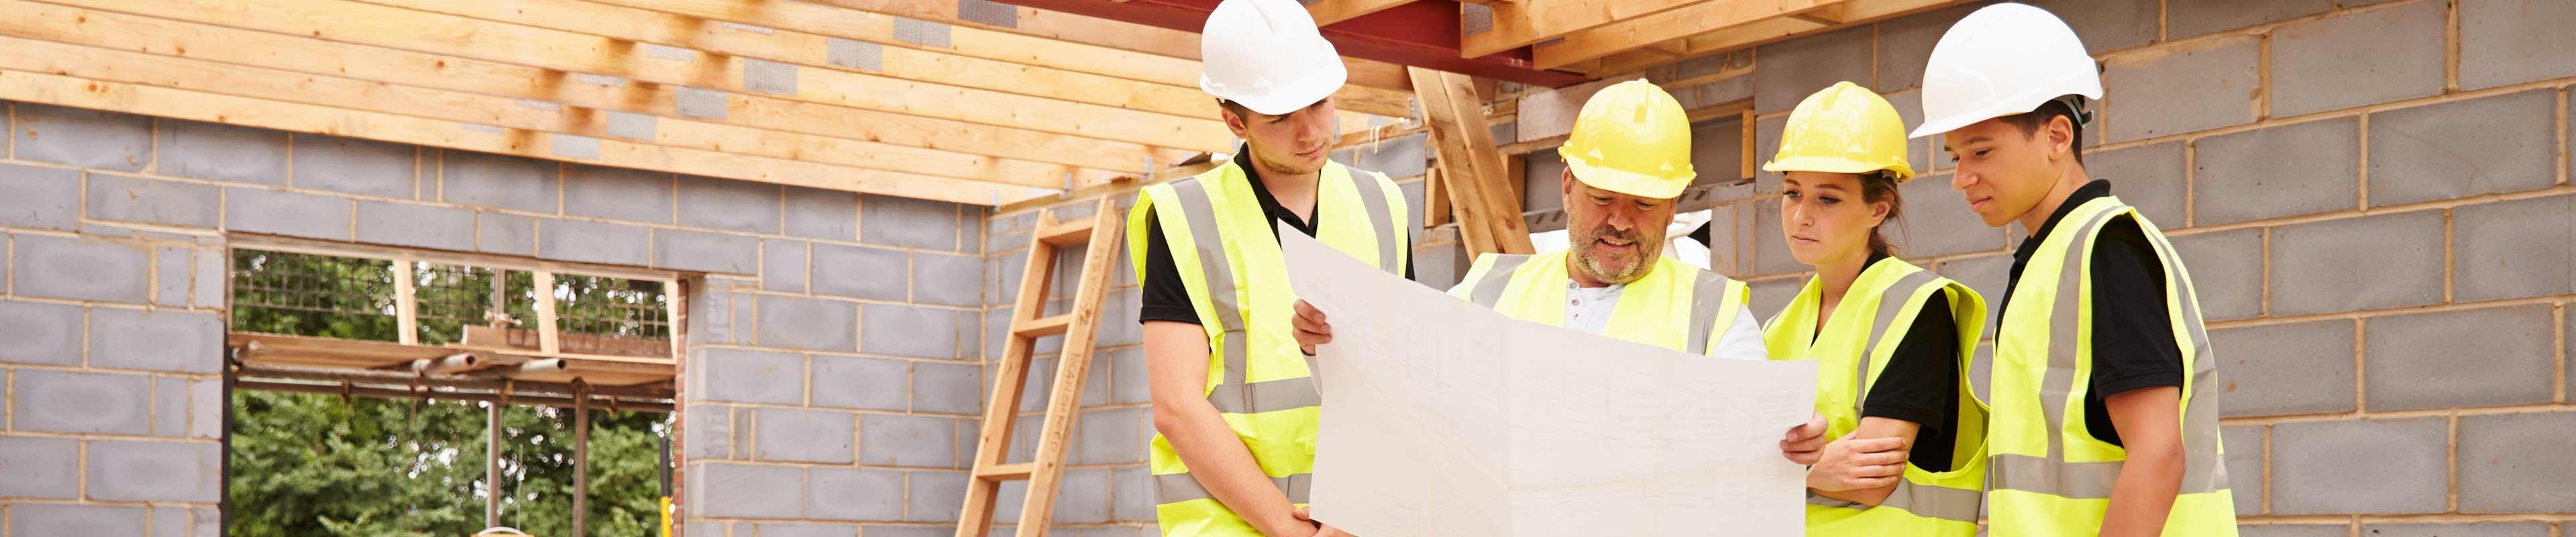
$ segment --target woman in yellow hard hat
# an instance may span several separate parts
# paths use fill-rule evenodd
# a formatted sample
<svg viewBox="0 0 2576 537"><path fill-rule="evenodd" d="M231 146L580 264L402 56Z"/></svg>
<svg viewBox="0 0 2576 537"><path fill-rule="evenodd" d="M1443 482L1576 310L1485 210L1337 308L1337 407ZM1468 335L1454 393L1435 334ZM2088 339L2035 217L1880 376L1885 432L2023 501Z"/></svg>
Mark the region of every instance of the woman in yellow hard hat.
<svg viewBox="0 0 2576 537"><path fill-rule="evenodd" d="M1778 153L1763 169L1782 174L1781 225L1793 256L1816 271L1794 300L1765 325L1765 342L1773 360L1820 360L1815 420L1791 430L1781 443L1785 457L1809 466L1808 527L1809 535L1975 535L1985 471L1983 446L1986 405L1975 397L1964 376L1983 325L1984 303L1972 289L1898 259L1880 228L1903 212L1897 186L1912 179L1902 121L1888 101L1865 89L1844 81L1807 97L1789 116Z"/></svg>

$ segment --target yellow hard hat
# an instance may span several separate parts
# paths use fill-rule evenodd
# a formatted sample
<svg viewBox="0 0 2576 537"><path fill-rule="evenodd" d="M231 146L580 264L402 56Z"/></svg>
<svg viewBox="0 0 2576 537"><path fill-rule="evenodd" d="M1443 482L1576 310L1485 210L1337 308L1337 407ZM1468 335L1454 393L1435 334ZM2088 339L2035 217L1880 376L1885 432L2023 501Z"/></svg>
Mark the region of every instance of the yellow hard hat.
<svg viewBox="0 0 2576 537"><path fill-rule="evenodd" d="M1636 196L1662 199L1677 198L1696 177L1691 163L1690 126L1685 110L1675 98L1656 85L1641 79L1613 84L1590 97L1580 111L1567 142L1558 149L1576 178L1593 187Z"/></svg>
<svg viewBox="0 0 2576 537"><path fill-rule="evenodd" d="M1808 96L1792 111L1782 132L1778 152L1762 169L1772 172L1804 171L1860 174L1889 171L1900 184L1915 176L1908 162L1906 143L1908 139L1902 120L1891 104L1875 93L1847 81L1839 83Z"/></svg>

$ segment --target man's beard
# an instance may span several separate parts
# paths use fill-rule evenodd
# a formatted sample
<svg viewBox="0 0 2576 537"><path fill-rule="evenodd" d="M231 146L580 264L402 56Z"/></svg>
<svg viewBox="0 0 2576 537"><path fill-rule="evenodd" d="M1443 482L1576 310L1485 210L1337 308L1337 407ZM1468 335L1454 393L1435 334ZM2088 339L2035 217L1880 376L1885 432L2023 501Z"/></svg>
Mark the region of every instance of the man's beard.
<svg viewBox="0 0 2576 537"><path fill-rule="evenodd" d="M1652 266L1652 262L1660 255L1661 241L1645 239L1643 231L1621 232L1603 226L1575 236L1570 248L1580 270L1586 271L1593 279L1612 284L1623 284L1642 278ZM1626 266L1619 267L1605 266L1605 261L1593 256L1601 238L1621 239L1630 241L1630 249L1634 256Z"/></svg>

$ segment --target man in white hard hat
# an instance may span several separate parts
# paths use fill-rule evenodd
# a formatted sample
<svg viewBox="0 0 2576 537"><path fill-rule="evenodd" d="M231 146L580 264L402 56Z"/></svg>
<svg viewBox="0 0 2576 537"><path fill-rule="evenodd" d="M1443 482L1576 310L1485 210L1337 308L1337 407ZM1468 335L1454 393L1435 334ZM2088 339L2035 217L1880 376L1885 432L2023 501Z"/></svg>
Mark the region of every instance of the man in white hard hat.
<svg viewBox="0 0 2576 537"><path fill-rule="evenodd" d="M1203 89L1219 102L1222 120L1244 143L1232 158L1198 177L1145 188L1130 215L1129 251L1142 285L1141 315L1156 436L1149 451L1161 531L1170 536L1286 536L1343 535L1337 530L1304 519L1296 510L1306 502L1320 407L1307 364L1290 330L1292 296L1276 231L1282 226L1308 235L1378 268L1410 278L1407 205L1396 186L1382 174L1352 170L1325 158L1338 136L1332 96L1347 80L1342 60L1301 5L1293 0L1225 0L1212 11L1203 33Z"/></svg>
<svg viewBox="0 0 2576 537"><path fill-rule="evenodd" d="M1994 536L2122 535L2229 536L2237 535L2210 379L2218 358L2210 347L2189 273L2159 228L2111 193L2111 183L2089 178L2080 156L2087 101L2103 95L2096 65L2070 27L2040 7L2000 3L1974 12L1948 30L1929 56L1922 93L1925 121L1912 135L1944 135L1944 147L1957 161L1952 185L1988 226L2019 223L2030 234L2015 252L2010 285L2003 299L1990 385L1988 528Z"/></svg>

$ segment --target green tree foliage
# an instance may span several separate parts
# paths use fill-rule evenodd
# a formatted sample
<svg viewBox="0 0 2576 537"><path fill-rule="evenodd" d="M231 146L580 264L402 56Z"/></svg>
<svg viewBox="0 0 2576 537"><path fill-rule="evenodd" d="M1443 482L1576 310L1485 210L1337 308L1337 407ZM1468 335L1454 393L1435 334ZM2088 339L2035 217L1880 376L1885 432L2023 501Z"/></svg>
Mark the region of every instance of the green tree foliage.
<svg viewBox="0 0 2576 537"><path fill-rule="evenodd" d="M469 535L484 527L487 406L483 403L360 398L241 390L234 393L230 434L229 534L247 537ZM392 279L389 262L236 250L232 330L380 341L399 340L391 303ZM669 414L593 409L589 451L588 531L594 535L653 536L659 525L661 439L670 432ZM539 536L570 535L574 415L569 409L505 405L502 415L502 523ZM449 343L491 305L491 271L437 271L425 266L414 274L423 306L421 343ZM647 300L658 303L658 289L635 288L621 280L576 277L561 279L556 292L566 311L603 310ZM533 279L523 272L506 274L504 297L528 297ZM654 327L631 324L583 329L622 335L664 336ZM513 318L533 319L527 300L504 300Z"/></svg>

